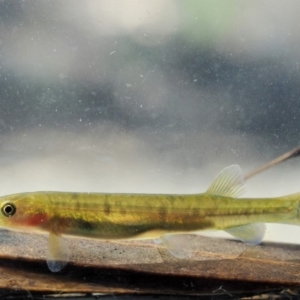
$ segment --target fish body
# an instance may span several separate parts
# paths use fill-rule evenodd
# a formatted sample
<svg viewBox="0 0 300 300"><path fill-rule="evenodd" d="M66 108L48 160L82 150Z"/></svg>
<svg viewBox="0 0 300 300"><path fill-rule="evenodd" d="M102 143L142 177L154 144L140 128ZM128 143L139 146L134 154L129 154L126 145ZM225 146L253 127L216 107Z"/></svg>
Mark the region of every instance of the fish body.
<svg viewBox="0 0 300 300"><path fill-rule="evenodd" d="M150 194L109 194L54 192L34 192L7 196L0 198L0 200L10 205L14 204L16 208L16 213L13 217L1 218L3 227L19 230L31 230L51 232L61 234L109 240L114 239L135 239L156 238L165 233L193 232L205 229L223 229L260 222L273 223L294 223L298 221L298 212L300 200L300 194L270 199L240 199L208 194L180 195Z"/></svg>
<svg viewBox="0 0 300 300"><path fill-rule="evenodd" d="M69 259L69 252L63 240L62 235L110 240L121 239L138 239L157 238L169 234L196 232L206 229L220 229L225 230L242 241L253 244L259 243L263 238L265 231L264 223L284 223L300 225L299 216L300 193L277 198L259 199L237 198L244 190L244 181L241 170L236 164L224 169L218 176L206 192L202 194L180 195L154 194L112 194L90 193L44 192L24 193L0 197L0 227L21 231L43 231L49 233L49 245L47 262L50 270L55 272L61 270Z"/></svg>

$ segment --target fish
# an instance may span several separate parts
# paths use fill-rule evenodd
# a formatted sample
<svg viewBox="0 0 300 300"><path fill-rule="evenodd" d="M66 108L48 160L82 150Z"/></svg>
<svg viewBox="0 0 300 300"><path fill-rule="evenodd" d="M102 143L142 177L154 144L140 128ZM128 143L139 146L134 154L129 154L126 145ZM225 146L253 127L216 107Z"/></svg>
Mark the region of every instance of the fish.
<svg viewBox="0 0 300 300"><path fill-rule="evenodd" d="M60 272L70 260L70 252L63 236L70 236L84 238L93 238L101 240L125 240L148 239L160 239L172 255L176 255L179 249L173 249L170 240L170 235L198 233L206 229L224 230L242 242L249 244L259 244L263 240L266 229L265 223L281 223L299 225L299 215L300 193L274 198L238 198L245 190L245 181L241 168L237 165L231 165L220 172L205 193L195 194L134 194L57 192L53 191L31 192L15 194L0 197L0 228L16 231L45 233L49 234L47 254L47 266L53 272Z"/></svg>

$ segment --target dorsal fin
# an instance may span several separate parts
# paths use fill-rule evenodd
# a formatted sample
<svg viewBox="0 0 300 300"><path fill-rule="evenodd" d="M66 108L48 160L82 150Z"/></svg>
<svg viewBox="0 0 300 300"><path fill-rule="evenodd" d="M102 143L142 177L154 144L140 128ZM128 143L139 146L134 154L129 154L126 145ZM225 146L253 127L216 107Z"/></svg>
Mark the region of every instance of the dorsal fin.
<svg viewBox="0 0 300 300"><path fill-rule="evenodd" d="M245 187L244 178L241 168L237 165L232 165L228 167L227 167L221 171L213 182L208 189L206 193L213 195L235 198L239 196L245 191Z"/></svg>

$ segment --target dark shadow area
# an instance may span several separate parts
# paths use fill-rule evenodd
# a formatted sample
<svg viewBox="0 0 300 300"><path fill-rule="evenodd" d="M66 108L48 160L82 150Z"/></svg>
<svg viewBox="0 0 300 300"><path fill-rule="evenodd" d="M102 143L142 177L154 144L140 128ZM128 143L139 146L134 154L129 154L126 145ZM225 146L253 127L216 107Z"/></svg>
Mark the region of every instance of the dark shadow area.
<svg viewBox="0 0 300 300"><path fill-rule="evenodd" d="M259 294L279 291L285 288L289 288L281 285L258 282L249 282L238 280L220 280L216 278L208 278L181 276L159 275L149 273L124 270L117 268L105 268L83 267L77 266L70 264L61 272L57 273L50 273L44 264L21 259L15 260L5 259L1 259L1 265L2 269L16 274L28 277L34 282L35 290L25 289L21 293L26 296L26 293L41 295L52 294L47 287L46 291L42 288L51 283L51 287L54 291L57 283L63 282L69 286L69 290L66 289L62 292L69 293L85 293L85 289L81 287L83 283L91 287L91 292L105 293L109 293L109 289L117 294L131 293L135 294L142 299L142 294L152 295L173 295L183 295L191 297L198 296L209 296L215 299L229 299L244 296L251 296ZM2 291L2 297L9 296L13 296L16 292L6 292ZM36 283L40 284L37 294ZM17 289L22 291L22 288Z"/></svg>

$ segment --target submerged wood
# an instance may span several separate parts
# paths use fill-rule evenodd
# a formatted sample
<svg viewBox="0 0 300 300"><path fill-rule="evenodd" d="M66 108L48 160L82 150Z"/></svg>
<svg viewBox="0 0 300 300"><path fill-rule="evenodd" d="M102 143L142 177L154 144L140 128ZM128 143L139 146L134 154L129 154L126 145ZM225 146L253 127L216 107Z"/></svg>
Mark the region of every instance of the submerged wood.
<svg viewBox="0 0 300 300"><path fill-rule="evenodd" d="M195 259L190 260L173 258L164 248L149 241L123 242L104 242L93 240L67 239L73 254L71 261L64 271L56 274L49 272L45 260L45 245L47 241L46 236L40 235L22 234L13 232L1 231L0 252L1 261L0 272L0 289L16 289L54 293L58 291L72 293L96 292L107 293L126 293L183 294L198 295L204 293L211 293L216 290L222 285L222 289L231 294L254 291L266 291L281 286L292 287L300 284L300 279L298 275L300 264L300 245L269 245L249 246L245 248L244 244L231 240L233 251L243 249L238 257L231 259L228 254L224 254L222 242L212 244L215 255L219 255L221 259L202 261L196 259L204 254L196 248Z"/></svg>

